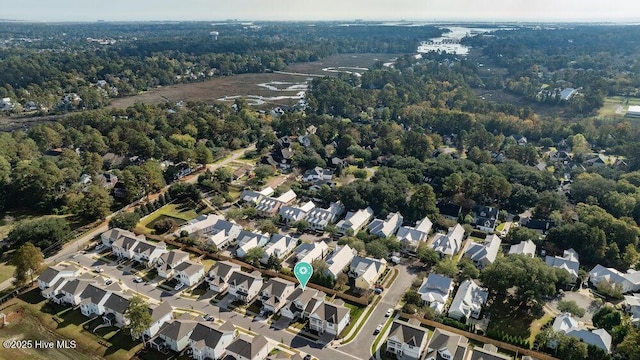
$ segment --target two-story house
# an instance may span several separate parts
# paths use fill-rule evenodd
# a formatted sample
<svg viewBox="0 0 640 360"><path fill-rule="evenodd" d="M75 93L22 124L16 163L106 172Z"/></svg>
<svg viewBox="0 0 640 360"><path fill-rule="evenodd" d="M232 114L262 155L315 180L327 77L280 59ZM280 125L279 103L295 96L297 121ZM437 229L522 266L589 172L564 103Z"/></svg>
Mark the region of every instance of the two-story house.
<svg viewBox="0 0 640 360"><path fill-rule="evenodd" d="M473 210L475 217L475 224L478 229L491 233L495 230L496 224L498 217L499 210L494 207L480 206L476 206Z"/></svg>
<svg viewBox="0 0 640 360"><path fill-rule="evenodd" d="M363 289L371 289L387 267L387 263L385 259L377 259L366 257L355 256L350 265L349 276L354 282L356 288Z"/></svg>
<svg viewBox="0 0 640 360"><path fill-rule="evenodd" d="M174 278L187 286L191 286L195 285L205 276L204 267L202 264L193 262L188 260L177 265L174 270Z"/></svg>
<svg viewBox="0 0 640 360"><path fill-rule="evenodd" d="M448 313L449 317L465 322L466 320L479 318L482 310L482 308L487 301L488 295L487 289L480 287L474 280L466 280L461 283L450 307Z"/></svg>
<svg viewBox="0 0 640 360"><path fill-rule="evenodd" d="M370 222L374 215L373 211L369 206L368 208L359 210L355 212L348 212L345 218L336 224L337 230L340 235L346 235L347 233L351 233L354 235Z"/></svg>
<svg viewBox="0 0 640 360"><path fill-rule="evenodd" d="M125 238L129 238L135 241L144 241L145 239L144 235L136 235L129 231L118 228L113 228L104 232L100 235L102 244L110 248L114 242L119 239Z"/></svg>
<svg viewBox="0 0 640 360"><path fill-rule="evenodd" d="M270 239L268 235L257 232L252 232L244 230L239 234L237 241L238 241L238 247L236 250L236 256L239 258L243 258L250 249L258 247L262 247L266 245Z"/></svg>
<svg viewBox="0 0 640 360"><path fill-rule="evenodd" d="M263 264L267 264L270 257L274 256L281 260L282 260L294 250L297 244L298 240L287 235L273 234L270 239L268 243L264 247L264 254L260 261Z"/></svg>
<svg viewBox="0 0 640 360"><path fill-rule="evenodd" d="M138 241L136 246L133 249L133 259L147 266L152 266L155 262L160 256L168 251L164 242L155 243L147 241Z"/></svg>
<svg viewBox="0 0 640 360"><path fill-rule="evenodd" d="M327 225L334 223L339 216L344 212L344 206L339 202L335 203L331 203L329 207L325 209L317 207L309 211L306 217L306 221L308 221L311 229L317 231L323 231Z"/></svg>
<svg viewBox="0 0 640 360"><path fill-rule="evenodd" d="M172 320L173 316L173 308L169 301L163 301L162 303L152 308L150 307L148 310L151 316L152 322L150 326L144 331L144 335L150 338L154 337L160 330L164 324L168 323Z"/></svg>
<svg viewBox="0 0 640 360"><path fill-rule="evenodd" d="M321 241L322 242L308 243L302 243L294 249L294 253L296 257L296 262L306 262L310 264L315 260L323 258L328 250L328 246L325 242Z"/></svg>
<svg viewBox="0 0 640 360"><path fill-rule="evenodd" d="M156 338L152 342L152 346L160 350L167 348L179 353L183 351L190 343L190 337L198 322L193 320L177 319L172 322L167 324L161 328Z"/></svg>
<svg viewBox="0 0 640 360"><path fill-rule="evenodd" d="M247 273L242 271L234 271L231 275L228 282L228 290L229 294L233 295L235 299L247 303L253 301L257 296L263 284L263 280L260 272Z"/></svg>
<svg viewBox="0 0 640 360"><path fill-rule="evenodd" d="M130 322L124 317L125 312L129 305L129 300L123 296L115 293L111 293L108 298L104 304L104 312L102 316L104 323L113 326L122 327L128 324Z"/></svg>
<svg viewBox="0 0 640 360"><path fill-rule="evenodd" d="M386 219L375 219L368 225L368 229L370 234L376 235L382 238L387 238L395 234L403 222L403 216L399 213L389 213Z"/></svg>
<svg viewBox="0 0 640 360"><path fill-rule="evenodd" d="M156 268L159 276L163 278L167 279L171 278L174 274L175 267L184 262L189 260L189 253L185 252L181 250L172 250L168 252L161 255L156 261Z"/></svg>
<svg viewBox="0 0 640 360"><path fill-rule="evenodd" d="M435 273L431 273L423 282L418 291L418 293L421 297L423 304L428 305L441 314L443 312L454 286L453 279Z"/></svg>
<svg viewBox="0 0 640 360"><path fill-rule="evenodd" d="M433 224L429 218L426 217L421 220L417 222L415 227L403 226L399 228L396 236L402 245L403 251L412 252L416 252L417 249L420 243L427 241L428 236L432 228Z"/></svg>
<svg viewBox="0 0 640 360"><path fill-rule="evenodd" d="M456 224L454 227L450 227L447 234L436 234L432 243L431 246L442 257L448 256L452 256L456 255L461 248L464 238L465 230L460 224Z"/></svg>
<svg viewBox="0 0 640 360"><path fill-rule="evenodd" d="M264 336L260 335L254 337L250 337L245 335L240 335L225 349L230 359L243 360L264 360L268 355L270 350L268 341Z"/></svg>
<svg viewBox="0 0 640 360"><path fill-rule="evenodd" d="M267 312L276 313L286 304L288 298L294 291L296 287L295 283L279 278L271 278L263 285L259 293L258 299L262 304L262 309Z"/></svg>
<svg viewBox="0 0 640 360"><path fill-rule="evenodd" d="M309 317L309 326L310 330L318 332L320 334L328 333L332 335L336 336L342 332L350 322L350 310L344 306L333 303L325 302L317 308Z"/></svg>
<svg viewBox="0 0 640 360"><path fill-rule="evenodd" d="M344 272L345 269L348 268L355 256L355 251L347 245L337 246L334 249L334 250L327 261L327 274L331 276L335 280L339 274Z"/></svg>
<svg viewBox="0 0 640 360"><path fill-rule="evenodd" d="M494 262L499 252L502 240L496 234L486 235L485 242L481 244L471 241L469 241L467 248L464 254L465 257L469 258L478 269L482 269Z"/></svg>
<svg viewBox="0 0 640 360"><path fill-rule="evenodd" d="M280 216L280 220L286 224L293 223L304 219L310 211L314 209L315 205L311 200L299 206L281 206L278 212Z"/></svg>
<svg viewBox="0 0 640 360"><path fill-rule="evenodd" d="M229 279L235 271L241 271L241 266L235 263L227 261L219 261L214 265L212 266L208 273L207 278L211 290L218 293L223 293L227 291Z"/></svg>
<svg viewBox="0 0 640 360"><path fill-rule="evenodd" d="M76 267L69 265L65 266L61 265L56 265L54 266L49 266L38 276L37 280L40 290L44 290L51 287L61 279L66 278L74 277L77 271Z"/></svg>
<svg viewBox="0 0 640 360"><path fill-rule="evenodd" d="M394 320L391 326L387 339L387 352L394 354L397 358L411 360L420 360L423 353L427 345L428 337L427 329L419 326L419 322L416 324L399 320Z"/></svg>
<svg viewBox="0 0 640 360"><path fill-rule="evenodd" d="M226 352L226 348L231 345L236 337L236 330L232 323L226 322L221 325L217 325L207 322L200 322L194 328L189 338L189 344L192 351L192 357L197 360L214 359L221 359Z"/></svg>
<svg viewBox="0 0 640 360"><path fill-rule="evenodd" d="M297 319L306 319L323 303L326 295L324 292L308 287L306 287L303 291L301 287L297 287L291 295L287 299L286 305L280 309L280 314L285 317L292 320Z"/></svg>

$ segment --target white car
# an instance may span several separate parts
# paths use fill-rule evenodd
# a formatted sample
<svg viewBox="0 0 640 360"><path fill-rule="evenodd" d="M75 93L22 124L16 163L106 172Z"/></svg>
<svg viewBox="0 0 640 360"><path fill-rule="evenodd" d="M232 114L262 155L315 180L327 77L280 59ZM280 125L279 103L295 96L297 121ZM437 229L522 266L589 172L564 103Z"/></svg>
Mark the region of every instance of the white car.
<svg viewBox="0 0 640 360"><path fill-rule="evenodd" d="M385 314L385 317L388 317L392 315L394 311L394 309L392 308L388 308L388 309Z"/></svg>
<svg viewBox="0 0 640 360"><path fill-rule="evenodd" d="M135 277L133 281L136 283L140 283L143 282L143 279L140 277Z"/></svg>
<svg viewBox="0 0 640 360"><path fill-rule="evenodd" d="M175 286L174 290L178 291L179 290L183 287L184 287L185 284L181 282L180 282Z"/></svg>
<svg viewBox="0 0 640 360"><path fill-rule="evenodd" d="M380 333L380 332L383 328L384 327L384 323L380 323L376 328L374 331L374 335Z"/></svg>
<svg viewBox="0 0 640 360"><path fill-rule="evenodd" d="M104 269L98 266L98 267L95 268L95 271L99 273L105 272L104 271Z"/></svg>
<svg viewBox="0 0 640 360"><path fill-rule="evenodd" d="M96 251L98 251L102 250L105 246L105 245L101 243L102 244L98 244L95 248Z"/></svg>

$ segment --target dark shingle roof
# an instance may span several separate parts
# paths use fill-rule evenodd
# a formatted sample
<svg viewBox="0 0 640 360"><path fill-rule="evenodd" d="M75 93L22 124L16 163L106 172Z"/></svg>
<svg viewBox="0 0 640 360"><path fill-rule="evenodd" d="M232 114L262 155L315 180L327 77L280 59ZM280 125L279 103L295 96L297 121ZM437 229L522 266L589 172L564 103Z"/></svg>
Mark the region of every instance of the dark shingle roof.
<svg viewBox="0 0 640 360"><path fill-rule="evenodd" d="M397 337L400 342L413 346L419 346L422 344L423 340L426 335L426 329L421 328L402 321L397 320L392 323L391 329L388 336L389 338L394 336Z"/></svg>
<svg viewBox="0 0 640 360"><path fill-rule="evenodd" d="M250 339L243 337L238 338L227 347L227 351L249 359L253 359L268 343L267 339L263 336L257 336Z"/></svg>
<svg viewBox="0 0 640 360"><path fill-rule="evenodd" d="M183 338L189 334L195 327L197 323L196 321L188 320L177 320L170 323L160 331L160 335L163 335L168 338L175 340L179 340Z"/></svg>
<svg viewBox="0 0 640 360"><path fill-rule="evenodd" d="M220 327L216 327L212 324L208 323L198 323L195 327L190 337L190 339L196 342L203 341L204 345L210 348L214 349L218 344L220 340L225 333L233 332L233 330L229 331L227 327L222 326Z"/></svg>
<svg viewBox="0 0 640 360"><path fill-rule="evenodd" d="M112 310L120 314L124 314L124 313L129 305L129 300L120 295L116 294L111 294L107 300L104 305L104 308Z"/></svg>

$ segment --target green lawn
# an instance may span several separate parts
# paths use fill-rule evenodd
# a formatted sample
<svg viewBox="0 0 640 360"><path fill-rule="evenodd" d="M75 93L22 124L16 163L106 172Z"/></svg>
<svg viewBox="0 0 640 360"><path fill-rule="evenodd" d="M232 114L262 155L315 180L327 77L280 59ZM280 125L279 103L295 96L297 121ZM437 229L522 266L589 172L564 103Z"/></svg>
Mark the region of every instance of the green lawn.
<svg viewBox="0 0 640 360"><path fill-rule="evenodd" d="M613 118L614 117L621 117L625 115L628 109L628 106L636 106L640 105L640 99L636 98L628 98L621 96L614 96L612 97L607 97L605 98L603 107L598 110L598 116L601 117ZM619 106L622 106L622 112L617 114L616 113Z"/></svg>
<svg viewBox="0 0 640 360"><path fill-rule="evenodd" d="M16 268L8 263L11 258L13 251L9 251L4 253L0 256L0 283L1 283L8 279L12 277L15 269Z"/></svg>
<svg viewBox="0 0 640 360"><path fill-rule="evenodd" d="M154 212L139 222L136 228L138 230L145 233L151 233L153 230L152 224L160 218L171 218L175 219L177 223L182 223L187 222L197 217L198 215L192 208L188 207L184 204L178 204L172 203L164 206Z"/></svg>
<svg viewBox="0 0 640 360"><path fill-rule="evenodd" d="M536 320L543 317L544 314L534 314L531 309L508 302L503 302L498 299L495 300L486 311L490 317L490 321L487 330L487 335L494 331L500 331L507 334L525 339L530 339L532 335L532 323Z"/></svg>
<svg viewBox="0 0 640 360"><path fill-rule="evenodd" d="M356 324L359 318L363 315L365 308L361 306L345 302L344 306L350 309L351 320L348 326L344 329L340 335L346 336ZM368 318L379 301L380 297L376 295L374 302L370 305L369 309L365 315L365 317L358 326L357 330L351 336L343 342L346 343L354 339L358 332L366 322Z"/></svg>

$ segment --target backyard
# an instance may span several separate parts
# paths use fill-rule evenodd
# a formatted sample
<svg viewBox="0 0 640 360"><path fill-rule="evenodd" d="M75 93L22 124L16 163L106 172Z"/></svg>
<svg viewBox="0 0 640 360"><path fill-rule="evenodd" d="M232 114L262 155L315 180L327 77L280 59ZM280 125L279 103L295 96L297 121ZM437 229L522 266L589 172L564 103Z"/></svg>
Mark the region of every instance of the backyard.
<svg viewBox="0 0 640 360"><path fill-rule="evenodd" d="M194 211L194 207L189 205L189 203L171 203L164 206L142 219L135 229L146 234L151 234L155 231L153 225L159 221L167 219L173 220L178 226L187 222L197 217L199 215Z"/></svg>
<svg viewBox="0 0 640 360"><path fill-rule="evenodd" d="M544 311L537 312L533 309L497 299L485 310L491 319L487 328L487 336L498 339L497 334L504 334L513 337L518 337L528 341L536 336L536 331L539 332L542 325L537 323L533 326L534 322L538 321L541 322L544 315Z"/></svg>

